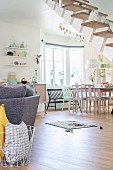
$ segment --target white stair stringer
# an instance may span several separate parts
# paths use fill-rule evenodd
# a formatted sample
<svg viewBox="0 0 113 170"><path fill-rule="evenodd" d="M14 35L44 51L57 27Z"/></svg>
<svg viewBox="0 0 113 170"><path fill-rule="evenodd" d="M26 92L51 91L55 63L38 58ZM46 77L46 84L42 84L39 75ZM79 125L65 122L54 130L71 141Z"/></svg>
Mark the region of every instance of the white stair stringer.
<svg viewBox="0 0 113 170"><path fill-rule="evenodd" d="M113 61L113 47L107 47L105 46L103 51L103 55L107 57L105 58L108 58L112 63ZM113 42L113 38L109 38L109 40L108 38L106 44L112 42Z"/></svg>
<svg viewBox="0 0 113 170"><path fill-rule="evenodd" d="M90 28L81 26L81 23L84 21L76 18L72 19L71 14L73 14L73 12L66 10L60 7L57 2L50 0L44 0L48 5L51 8L61 17L62 17L67 24L72 25L72 27L82 34L85 38L87 42L92 42L92 44L97 50L98 51L100 52L107 58L111 61L113 61L113 48L109 47L107 47L106 48L105 43L109 41L109 42L113 42L113 39L109 38L108 39L101 37L97 36L93 36L93 32L96 32L97 30ZM106 28L102 28L101 30L105 29Z"/></svg>

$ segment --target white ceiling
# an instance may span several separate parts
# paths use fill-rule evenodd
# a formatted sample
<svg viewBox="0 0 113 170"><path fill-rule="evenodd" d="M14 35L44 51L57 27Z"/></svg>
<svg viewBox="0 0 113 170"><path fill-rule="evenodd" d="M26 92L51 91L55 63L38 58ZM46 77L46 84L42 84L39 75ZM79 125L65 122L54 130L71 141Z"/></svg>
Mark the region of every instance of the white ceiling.
<svg viewBox="0 0 113 170"><path fill-rule="evenodd" d="M59 29L59 24L63 22L63 19L58 16L43 0L0 0L0 21L7 22L29 26L36 27L36 28L40 28L45 31L43 32L54 34L58 34L62 35L61 31Z"/></svg>
<svg viewBox="0 0 113 170"><path fill-rule="evenodd" d="M64 22L62 18L61 18L51 9L48 6L43 0L0 0L0 21L13 23L18 24L22 24L28 26L36 27L37 28L41 28L44 32L59 35L63 35L63 34L59 29L59 24ZM108 13L109 15L108 19L113 19L113 14L112 10L113 4L113 0L90 0L91 4L95 5L100 8L98 9L102 12Z"/></svg>

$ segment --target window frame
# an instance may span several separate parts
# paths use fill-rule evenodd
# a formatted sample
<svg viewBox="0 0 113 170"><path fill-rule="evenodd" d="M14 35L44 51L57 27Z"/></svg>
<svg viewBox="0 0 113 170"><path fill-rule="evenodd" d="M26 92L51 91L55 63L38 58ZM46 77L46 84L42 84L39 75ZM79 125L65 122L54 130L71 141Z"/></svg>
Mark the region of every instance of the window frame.
<svg viewBox="0 0 113 170"><path fill-rule="evenodd" d="M76 48L81 49L85 50L84 49L84 46L69 46L52 44L46 43L46 45L43 45L43 52L42 67L43 71L42 72L42 82L46 83L46 76L45 72L46 68L45 70L46 66L45 53L45 48L47 47L52 48L52 52L54 48L55 49L61 49L65 52L63 52L64 64L64 74L65 72L64 77L64 85L70 85L70 66L69 62L70 64L69 50L73 48L76 49ZM81 62L82 66L82 76L81 78L83 83L83 79L84 65L83 67L84 59L82 54L82 64Z"/></svg>

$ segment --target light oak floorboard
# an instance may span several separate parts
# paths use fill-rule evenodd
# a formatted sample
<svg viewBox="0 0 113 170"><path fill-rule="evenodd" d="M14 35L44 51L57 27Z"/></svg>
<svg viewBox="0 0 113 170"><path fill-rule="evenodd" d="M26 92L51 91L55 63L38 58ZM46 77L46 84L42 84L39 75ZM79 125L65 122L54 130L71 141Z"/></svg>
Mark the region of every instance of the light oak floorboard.
<svg viewBox="0 0 113 170"><path fill-rule="evenodd" d="M42 113L38 113L36 119L36 124L35 122L36 129L34 137L33 146L32 148L30 164L27 166L19 168L4 168L0 167L0 170L7 170L5 169L12 170L18 169L25 170L113 170L113 116L109 113L82 113L78 112L76 113L65 111L51 111L46 114ZM44 122L55 121L57 120L74 120L85 123L93 124L97 125L97 127L77 129L73 130L73 133L64 131L65 129L48 125ZM100 126L104 127L100 130Z"/></svg>

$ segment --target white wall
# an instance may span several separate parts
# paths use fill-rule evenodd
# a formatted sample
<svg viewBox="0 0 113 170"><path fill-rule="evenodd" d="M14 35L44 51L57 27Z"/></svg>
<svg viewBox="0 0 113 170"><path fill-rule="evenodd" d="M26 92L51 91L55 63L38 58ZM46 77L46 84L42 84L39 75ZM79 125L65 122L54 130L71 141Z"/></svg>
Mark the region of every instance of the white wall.
<svg viewBox="0 0 113 170"><path fill-rule="evenodd" d="M40 70L39 63L37 66L36 60L36 56L33 56L41 53L40 52L40 30L34 28L22 26L21 25L17 25L9 23L6 23L0 22L0 80L1 82L4 78L6 79L9 71L15 71L19 82L23 76L24 77L25 77L30 81L33 75L35 70L38 70L38 75L39 81L40 83ZM29 66L26 70L26 67L13 67L5 66L5 64L9 62L9 60L8 58L4 56L4 51L5 47L7 47L14 42L20 44L23 40L25 45L26 43L28 50L28 55L27 62ZM16 58L15 60L17 60Z"/></svg>

